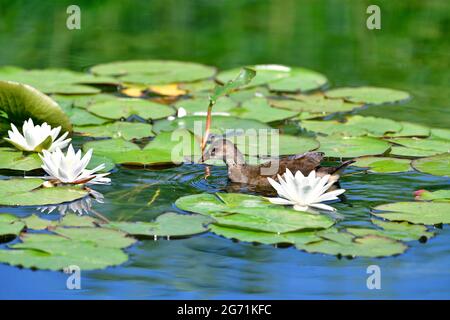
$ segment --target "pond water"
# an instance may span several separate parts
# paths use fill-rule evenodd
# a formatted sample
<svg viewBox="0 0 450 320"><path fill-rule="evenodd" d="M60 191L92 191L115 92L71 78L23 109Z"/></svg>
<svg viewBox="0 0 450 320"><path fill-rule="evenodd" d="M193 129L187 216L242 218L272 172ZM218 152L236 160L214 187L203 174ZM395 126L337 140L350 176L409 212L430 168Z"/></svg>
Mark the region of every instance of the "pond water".
<svg viewBox="0 0 450 320"><path fill-rule="evenodd" d="M406 90L414 96L408 104L367 108L359 113L447 128L450 124L449 65L449 4L443 1L411 1L407 2L378 1L382 11L382 30L369 31L365 27L367 5L364 1L349 7L345 1L150 1L104 1L100 5L88 1L77 1L82 10L82 30L70 31L65 28L67 2L18 1L8 2L0 0L0 64L34 68L65 67L76 70L84 70L95 64L108 61L147 58L186 60L215 65L222 69L260 63L275 63L304 66L326 74L334 86L355 85L374 85ZM409 249L400 256L375 259L362 258L350 259L303 252L295 249L236 242L209 233L181 240L143 240L128 249L130 260L121 266L82 273L82 290L70 290L66 288L67 275L61 272L35 271L0 264L0 298L83 299L108 298L226 299L367 298L450 298L450 229L445 225L441 228L435 228L436 236L424 243L418 241L408 242ZM95 204L95 210L112 220L148 221L167 211L178 211L173 202L181 196L204 192L226 191L228 182L225 167L213 167L211 176L205 181L203 165L187 165L159 170L138 170L122 168L111 174L113 185L96 187L105 197L105 204ZM420 189L435 190L448 188L450 179L414 172L387 174L366 174L357 169L350 169L342 181L348 200L334 205L343 217L338 226L364 226L370 223L370 207L384 203L412 200L414 191ZM368 290L366 268L370 265L379 265L382 273L382 290ZM25 216L37 211L33 208L1 208L2 212ZM160 193L152 203L147 205L156 193Z"/></svg>

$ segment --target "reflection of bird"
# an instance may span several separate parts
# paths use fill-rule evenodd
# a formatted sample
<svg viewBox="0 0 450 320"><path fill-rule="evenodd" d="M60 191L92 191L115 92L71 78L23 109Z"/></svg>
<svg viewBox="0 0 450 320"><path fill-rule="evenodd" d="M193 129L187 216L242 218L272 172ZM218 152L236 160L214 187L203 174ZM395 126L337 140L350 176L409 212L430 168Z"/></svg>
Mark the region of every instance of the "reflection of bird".
<svg viewBox="0 0 450 320"><path fill-rule="evenodd" d="M340 176L340 172L355 161L353 160L346 161L335 167L322 167L320 164L324 156L323 152L309 152L297 155L281 157L276 159L272 159L259 165L254 165L246 164L243 155L231 141L224 139L217 139L211 143L210 148L204 153L204 161L211 159L221 159L227 164L228 170L228 177L233 182L241 183L263 187L270 187L267 177L275 179L279 173L281 175L285 173L287 168L293 172L300 171L307 176L312 170L316 170L318 176L331 175L330 181L337 181Z"/></svg>

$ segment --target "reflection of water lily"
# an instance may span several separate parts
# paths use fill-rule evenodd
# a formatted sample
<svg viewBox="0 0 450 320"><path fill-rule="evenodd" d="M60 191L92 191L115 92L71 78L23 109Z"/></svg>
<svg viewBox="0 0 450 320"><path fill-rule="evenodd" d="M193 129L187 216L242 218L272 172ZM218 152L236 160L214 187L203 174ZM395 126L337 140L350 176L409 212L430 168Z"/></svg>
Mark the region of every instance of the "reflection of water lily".
<svg viewBox="0 0 450 320"><path fill-rule="evenodd" d="M93 150L91 148L83 157L80 149L76 154L72 145L69 145L66 155L59 148L52 152L44 150L42 155L40 156L44 163L42 167L49 176L47 179L66 184L108 184L112 180L104 177L110 173L95 173L105 168L105 164L100 165L91 170L87 169L86 168L91 158Z"/></svg>
<svg viewBox="0 0 450 320"><path fill-rule="evenodd" d="M286 169L286 173L284 175L284 179L278 175L279 183L270 178L268 178L269 183L276 189L279 197L275 198L268 198L269 201L275 204L288 205L293 205L295 210L304 211L311 207L324 210L335 211L333 207L321 203L321 202L333 200L338 200L337 196L345 192L344 188L325 193L333 185L334 181L329 182L330 174L322 177L315 176L317 172L313 171L306 177L298 170L294 176L289 169Z"/></svg>
<svg viewBox="0 0 450 320"><path fill-rule="evenodd" d="M22 128L23 134L19 132L15 125L11 123L12 130L8 131L9 138L4 138L9 142L19 149L19 150L33 152L40 152L45 149L52 151L56 150L57 148L62 149L68 145L71 139L66 139L68 132L65 133L58 138L58 136L61 130L61 127L53 128L45 122L41 125L37 125L35 126L31 118L27 121L25 121Z"/></svg>
<svg viewBox="0 0 450 320"><path fill-rule="evenodd" d="M56 210L62 215L71 212L81 215L90 213L91 209L92 209L93 201L100 203L104 203L104 195L94 190L90 190L89 196L70 203L57 205L52 205L39 207L36 209L43 213L51 213Z"/></svg>

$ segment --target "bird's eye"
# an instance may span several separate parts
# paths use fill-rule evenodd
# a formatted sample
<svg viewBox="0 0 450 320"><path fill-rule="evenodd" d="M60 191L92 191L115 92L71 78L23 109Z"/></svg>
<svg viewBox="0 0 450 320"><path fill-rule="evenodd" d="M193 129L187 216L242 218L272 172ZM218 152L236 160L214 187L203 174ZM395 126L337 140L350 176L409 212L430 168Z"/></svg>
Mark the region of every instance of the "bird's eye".
<svg viewBox="0 0 450 320"><path fill-rule="evenodd" d="M213 148L211 151L211 155L214 156L216 152L216 148Z"/></svg>

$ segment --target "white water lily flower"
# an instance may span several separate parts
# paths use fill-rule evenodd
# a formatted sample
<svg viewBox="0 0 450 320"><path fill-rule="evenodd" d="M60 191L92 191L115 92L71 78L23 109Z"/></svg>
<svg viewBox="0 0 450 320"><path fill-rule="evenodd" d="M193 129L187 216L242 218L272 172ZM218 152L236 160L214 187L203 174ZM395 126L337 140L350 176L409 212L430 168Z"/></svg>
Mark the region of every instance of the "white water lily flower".
<svg viewBox="0 0 450 320"><path fill-rule="evenodd" d="M58 148L63 149L68 145L71 139L66 139L68 132L65 133L58 138L58 136L61 130L61 126L52 129L52 127L45 122L41 125L34 125L32 118L24 122L21 134L15 125L11 123L12 130L8 131L9 138L4 139L9 142L19 149L19 150L33 152L40 152L45 149L52 151Z"/></svg>
<svg viewBox="0 0 450 320"><path fill-rule="evenodd" d="M306 211L310 207L330 211L334 211L336 209L320 202L335 200L339 199L336 197L345 192L345 189L340 189L329 192L325 192L333 185L334 181L329 181L331 175L326 175L322 177L316 176L316 171L311 171L309 175L306 177L298 170L294 176L290 170L286 168L286 172L284 175L284 180L279 174L278 177L279 183L272 179L268 178L269 183L274 187L277 192L279 197L275 198L266 198L271 202L275 204L288 205L293 205L293 208L298 211Z"/></svg>
<svg viewBox="0 0 450 320"><path fill-rule="evenodd" d="M83 157L80 149L76 154L73 147L70 143L66 155L58 147L53 153L46 150L43 151L43 155L39 155L44 163L42 167L49 176L47 179L66 184L107 184L112 181L108 178L104 177L110 173L97 174L96 172L105 168L105 164L100 165L91 170L87 169L86 168L92 156L93 149L90 149Z"/></svg>

